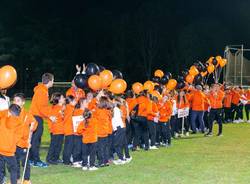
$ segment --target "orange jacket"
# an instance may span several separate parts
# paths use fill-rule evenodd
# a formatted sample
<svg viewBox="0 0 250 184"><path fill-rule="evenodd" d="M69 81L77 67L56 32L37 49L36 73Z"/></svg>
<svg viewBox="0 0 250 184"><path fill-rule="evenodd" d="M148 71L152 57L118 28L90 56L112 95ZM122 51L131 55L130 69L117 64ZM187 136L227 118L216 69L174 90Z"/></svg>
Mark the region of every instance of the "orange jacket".
<svg viewBox="0 0 250 184"><path fill-rule="evenodd" d="M241 96L239 91L233 90L232 93L232 102L234 105L238 105L240 102L240 100Z"/></svg>
<svg viewBox="0 0 250 184"><path fill-rule="evenodd" d="M176 106L178 109L182 109L187 108L190 106L187 96L185 94L185 97L181 97L180 98L178 102L178 96L176 99ZM185 98L185 101L184 99Z"/></svg>
<svg viewBox="0 0 250 184"><path fill-rule="evenodd" d="M51 133L55 135L64 134L64 125L63 106L57 105L53 105L55 106L52 106L51 112L52 116L55 116L56 118L56 122L51 122L51 120L48 120L48 124L50 128Z"/></svg>
<svg viewBox="0 0 250 184"><path fill-rule="evenodd" d="M137 102L136 98L127 98L126 101L128 105L129 113L132 111L137 104Z"/></svg>
<svg viewBox="0 0 250 184"><path fill-rule="evenodd" d="M88 121L88 122L87 126L85 122L81 122L78 127L77 129L77 133L82 135L82 141L84 144L93 143L97 142L98 139L97 134L97 120L95 118L91 117Z"/></svg>
<svg viewBox="0 0 250 184"><path fill-rule="evenodd" d="M139 105L138 110L138 116L140 116L147 117L148 111L148 106L149 100L148 98L144 96L141 96L137 98L137 104Z"/></svg>
<svg viewBox="0 0 250 184"><path fill-rule="evenodd" d="M210 102L210 107L213 109L218 109L223 107L223 100L225 95L223 91L221 90L220 89L217 93L211 92L210 93L208 97Z"/></svg>
<svg viewBox="0 0 250 184"><path fill-rule="evenodd" d="M76 116L82 116L84 112L84 110L80 109L75 109L73 113L73 116L71 117ZM78 134L78 133L73 131L74 133L74 135L78 135L78 136L82 134ZM76 128L76 130L77 130L77 129Z"/></svg>
<svg viewBox="0 0 250 184"><path fill-rule="evenodd" d="M232 97L232 92L226 92L225 95L223 103L224 107L229 108L231 107Z"/></svg>
<svg viewBox="0 0 250 184"><path fill-rule="evenodd" d="M67 104L65 109L64 112L64 135L66 136L75 134L74 133L73 128L73 124L72 119L73 113L75 109L75 107L73 105Z"/></svg>
<svg viewBox="0 0 250 184"><path fill-rule="evenodd" d="M34 94L31 102L30 111L32 115L37 116L44 118L52 116L50 114L50 110L51 110L49 105L49 101L48 88L43 84L38 84L34 89Z"/></svg>
<svg viewBox="0 0 250 184"><path fill-rule="evenodd" d="M164 122L165 123L169 121L171 117L172 113L172 103L169 101L168 101L164 103L162 102L160 102L158 103L159 117L160 115L159 120L160 122Z"/></svg>
<svg viewBox="0 0 250 184"><path fill-rule="evenodd" d="M112 119L112 115L110 110L97 108L94 112L93 111L92 117L96 119L97 123L97 136L100 137L107 137L109 133L109 126Z"/></svg>
<svg viewBox="0 0 250 184"><path fill-rule="evenodd" d="M158 110L157 103L156 103L152 101L151 100L149 104L148 102L148 107L149 105L148 110L147 119L151 121L153 121L156 116L157 116L158 112Z"/></svg>
<svg viewBox="0 0 250 184"><path fill-rule="evenodd" d="M21 139L21 135L22 134L18 133L18 130L22 124L19 117L17 117L11 116L7 114L6 116L2 116L0 120L0 155L9 156L13 156L15 155L17 142Z"/></svg>
<svg viewBox="0 0 250 184"><path fill-rule="evenodd" d="M190 97L190 102L192 110L197 111L204 111L204 109L205 111L204 104L208 102L208 100L206 96L202 91L195 90L191 92Z"/></svg>
<svg viewBox="0 0 250 184"><path fill-rule="evenodd" d="M89 102L88 107L89 110L93 110L96 109L97 105L97 100L98 99L94 98Z"/></svg>
<svg viewBox="0 0 250 184"><path fill-rule="evenodd" d="M84 98L85 98L85 94L84 90L83 90L79 88L76 88L72 87L68 89L66 93L66 96L70 96L70 95L74 97L75 97L75 98L78 103L79 99Z"/></svg>
<svg viewBox="0 0 250 184"><path fill-rule="evenodd" d="M38 124L34 117L29 113L24 110L26 109L22 109L20 116L19 115L21 124L18 130L17 129L19 136L20 134L21 139L17 141L17 146L21 148L28 148L29 146L29 137L30 133L35 131L38 125ZM34 124L33 129L30 130L30 127L33 122Z"/></svg>
<svg viewBox="0 0 250 184"><path fill-rule="evenodd" d="M245 92L245 96L248 101L248 104L250 104L250 89L247 89Z"/></svg>

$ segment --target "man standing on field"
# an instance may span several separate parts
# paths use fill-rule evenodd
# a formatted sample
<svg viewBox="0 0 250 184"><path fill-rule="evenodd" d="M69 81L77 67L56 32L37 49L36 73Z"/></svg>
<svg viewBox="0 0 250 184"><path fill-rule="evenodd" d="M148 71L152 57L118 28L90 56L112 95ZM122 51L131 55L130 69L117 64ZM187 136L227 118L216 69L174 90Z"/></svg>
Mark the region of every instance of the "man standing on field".
<svg viewBox="0 0 250 184"><path fill-rule="evenodd" d="M53 74L48 73L44 73L42 77L42 83L37 85L34 89L34 94L31 103L30 111L31 113L35 118L38 123L38 125L37 130L33 133L31 143L32 146L30 152L30 163L35 166L38 167L47 167L48 165L44 162L41 161L40 157L39 152L43 130L43 118L48 118L52 121L55 121L55 117L51 116L50 115L51 109L49 105L49 98L48 89L52 87L53 86L54 78Z"/></svg>

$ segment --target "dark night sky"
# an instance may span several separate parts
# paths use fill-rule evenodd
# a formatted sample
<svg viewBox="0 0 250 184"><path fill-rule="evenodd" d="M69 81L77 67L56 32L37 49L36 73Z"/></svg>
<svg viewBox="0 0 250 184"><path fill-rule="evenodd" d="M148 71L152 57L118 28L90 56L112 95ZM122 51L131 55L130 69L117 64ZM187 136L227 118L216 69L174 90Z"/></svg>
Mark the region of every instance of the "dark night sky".
<svg viewBox="0 0 250 184"><path fill-rule="evenodd" d="M57 81L70 81L74 75L74 64L84 62L94 62L109 69L120 69L128 82L143 81L157 68L161 67L163 70L172 72L175 76L183 69L188 67L198 59L204 61L212 55L222 55L226 44L243 44L247 47L250 40L250 16L249 11L250 1L246 0L237 1L233 0L153 0L75 0L42 0L1 0L0 5L0 59L1 65L12 64L16 67L19 75L19 80L16 86L17 90L31 89L40 78L42 73L48 71L54 73ZM68 70L68 75L65 74L62 70ZM25 68L30 68L26 72Z"/></svg>

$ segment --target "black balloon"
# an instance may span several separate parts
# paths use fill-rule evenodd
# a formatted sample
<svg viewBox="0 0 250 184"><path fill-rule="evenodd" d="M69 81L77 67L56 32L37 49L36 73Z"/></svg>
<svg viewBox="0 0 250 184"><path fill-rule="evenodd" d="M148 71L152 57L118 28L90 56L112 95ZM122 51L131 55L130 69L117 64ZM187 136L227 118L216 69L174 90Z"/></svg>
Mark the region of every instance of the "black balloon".
<svg viewBox="0 0 250 184"><path fill-rule="evenodd" d="M178 82L177 87L175 88L179 89L183 89L185 86L185 84L183 80L182 82Z"/></svg>
<svg viewBox="0 0 250 184"><path fill-rule="evenodd" d="M181 82L184 81L184 76L182 76L178 75L177 80L177 82Z"/></svg>
<svg viewBox="0 0 250 184"><path fill-rule="evenodd" d="M123 79L123 74L118 70L112 70L114 80L115 79Z"/></svg>
<svg viewBox="0 0 250 184"><path fill-rule="evenodd" d="M194 79L194 83L198 84L202 82L202 76L203 75L200 74L196 75Z"/></svg>
<svg viewBox="0 0 250 184"><path fill-rule="evenodd" d="M74 78L74 82L77 87L83 89L87 87L88 85L87 84L88 76L85 74L77 74Z"/></svg>
<svg viewBox="0 0 250 184"><path fill-rule="evenodd" d="M166 72L164 76L164 77L168 77L168 79L172 79L172 74L170 72Z"/></svg>
<svg viewBox="0 0 250 184"><path fill-rule="evenodd" d="M163 90L161 86L160 85L156 85L154 88L154 90L158 91L160 94L161 94Z"/></svg>
<svg viewBox="0 0 250 184"><path fill-rule="evenodd" d="M89 63L88 65L87 63L86 70L86 74L89 76L93 75L98 74L100 70L99 71L99 66L97 64L93 63Z"/></svg>
<svg viewBox="0 0 250 184"><path fill-rule="evenodd" d="M213 65L217 65L218 61L214 58L212 62Z"/></svg>
<svg viewBox="0 0 250 184"><path fill-rule="evenodd" d="M184 78L189 74L189 70L187 69L186 69L181 72Z"/></svg>
<svg viewBox="0 0 250 184"><path fill-rule="evenodd" d="M156 83L160 83L160 77L158 77L154 76L152 79L152 81Z"/></svg>
<svg viewBox="0 0 250 184"><path fill-rule="evenodd" d="M168 83L169 79L168 77L164 76L160 79L160 83L164 85L166 85Z"/></svg>
<svg viewBox="0 0 250 184"><path fill-rule="evenodd" d="M100 65L99 66L99 72L103 72L101 71L105 70L105 67L104 67Z"/></svg>

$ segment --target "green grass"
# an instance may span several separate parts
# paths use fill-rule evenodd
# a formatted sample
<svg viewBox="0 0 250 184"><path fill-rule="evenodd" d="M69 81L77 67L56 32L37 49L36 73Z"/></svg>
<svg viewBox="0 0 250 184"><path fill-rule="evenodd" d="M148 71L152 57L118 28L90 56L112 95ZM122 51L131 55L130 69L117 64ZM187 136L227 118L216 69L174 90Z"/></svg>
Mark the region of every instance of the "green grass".
<svg viewBox="0 0 250 184"><path fill-rule="evenodd" d="M110 166L94 172L84 172L79 169L72 168L60 165L58 166L51 166L47 168L32 168L32 184L52 184L56 183L65 184L86 184L91 183L96 184L100 183L117 184L141 184L145 183L160 184L219 184L247 184L250 180L250 125L245 123L243 124L228 124L223 127L223 137L212 137L208 138L201 135L197 135L173 141L173 146L170 148L164 148L147 152L141 151L131 153L133 158L132 163L121 166ZM44 160L47 152L49 141L49 135L45 127L42 144L41 155ZM215 131L217 131L217 125L215 125Z"/></svg>

